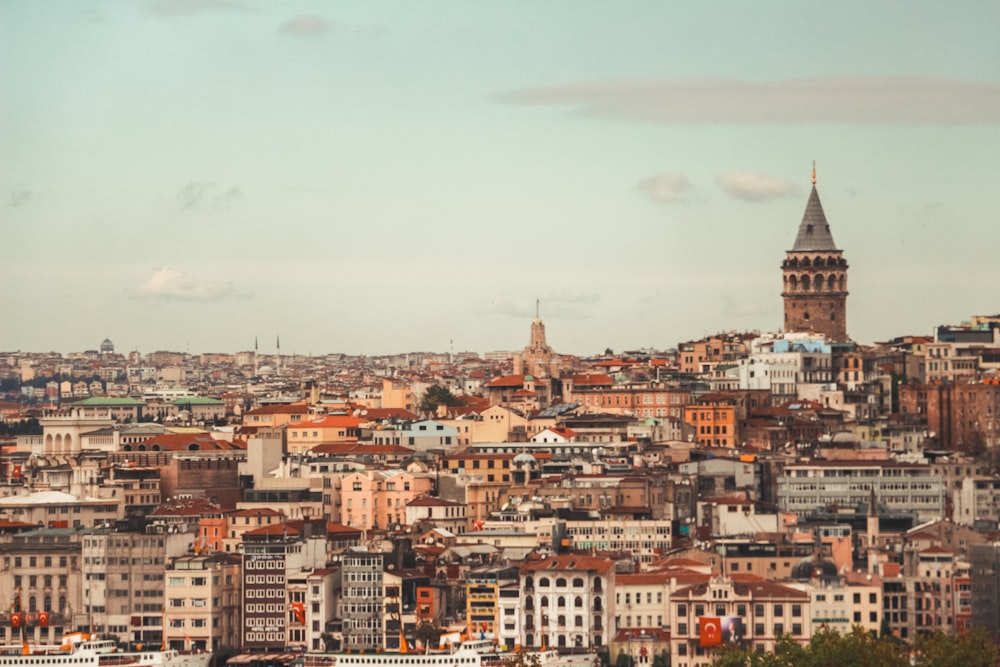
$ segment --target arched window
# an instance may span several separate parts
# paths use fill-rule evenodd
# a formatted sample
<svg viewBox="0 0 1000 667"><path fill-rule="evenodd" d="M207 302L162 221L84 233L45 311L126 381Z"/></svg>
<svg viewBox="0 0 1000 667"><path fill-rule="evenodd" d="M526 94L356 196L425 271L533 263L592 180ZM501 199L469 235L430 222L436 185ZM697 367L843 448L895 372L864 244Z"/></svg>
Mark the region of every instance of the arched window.
<svg viewBox="0 0 1000 667"><path fill-rule="evenodd" d="M563 588L565 588L567 584L566 579L562 578L558 578L556 581L556 587Z"/></svg>
<svg viewBox="0 0 1000 667"><path fill-rule="evenodd" d="M583 607L583 602L582 597L578 596L577 596L574 601L574 607L579 608Z"/></svg>
<svg viewBox="0 0 1000 667"><path fill-rule="evenodd" d="M601 592L602 588L602 580L599 576L594 578L594 582L593 589L594 592Z"/></svg>
<svg viewBox="0 0 1000 667"><path fill-rule="evenodd" d="M566 616L560 614L557 618L557 625L560 627L564 627L566 624Z"/></svg>
<svg viewBox="0 0 1000 667"><path fill-rule="evenodd" d="M824 282L824 275L820 274L815 276L814 289L816 291L822 291Z"/></svg>
<svg viewBox="0 0 1000 667"><path fill-rule="evenodd" d="M67 606L67 600L66 596L60 596L58 600L58 611L61 613L65 613Z"/></svg>
<svg viewBox="0 0 1000 667"><path fill-rule="evenodd" d="M788 283L789 287L789 291L794 292L798 290L798 277L795 275L790 275Z"/></svg>
<svg viewBox="0 0 1000 667"><path fill-rule="evenodd" d="M546 596L541 596L540 599L540 606L543 607L548 607L549 605L548 597Z"/></svg>
<svg viewBox="0 0 1000 667"><path fill-rule="evenodd" d="M579 615L577 615L574 619L574 626L578 628L583 626L583 617Z"/></svg>
<svg viewBox="0 0 1000 667"><path fill-rule="evenodd" d="M539 586L542 587L549 587L550 585L550 580L546 577L544 577L539 580Z"/></svg>
<svg viewBox="0 0 1000 667"><path fill-rule="evenodd" d="M575 588L581 588L584 586L584 582L582 578L574 578L572 582L572 586Z"/></svg>
<svg viewBox="0 0 1000 667"><path fill-rule="evenodd" d="M565 597L560 595L557 599L557 606L561 608L565 607L566 606Z"/></svg>
<svg viewBox="0 0 1000 667"><path fill-rule="evenodd" d="M602 600L599 596L594 599L594 604L593 608L595 612L599 612L602 611Z"/></svg>
<svg viewBox="0 0 1000 667"><path fill-rule="evenodd" d="M531 611L535 608L534 607L533 597L529 596L527 596L525 600L525 608L527 611Z"/></svg>
<svg viewBox="0 0 1000 667"><path fill-rule="evenodd" d="M52 607L51 604L52 600L51 596L47 595L43 597L43 611L52 611Z"/></svg>
<svg viewBox="0 0 1000 667"><path fill-rule="evenodd" d="M533 577L529 576L525 578L525 590L529 590L533 589L534 585L534 581Z"/></svg>
<svg viewBox="0 0 1000 667"><path fill-rule="evenodd" d="M28 600L28 612L37 612L37 600L35 596L30 596Z"/></svg>
<svg viewBox="0 0 1000 667"><path fill-rule="evenodd" d="M810 291L811 287L809 275L803 275L801 279L801 287L802 291Z"/></svg>
<svg viewBox="0 0 1000 667"><path fill-rule="evenodd" d="M808 257L801 259L801 266L804 267L808 267L811 265L810 261Z"/></svg>

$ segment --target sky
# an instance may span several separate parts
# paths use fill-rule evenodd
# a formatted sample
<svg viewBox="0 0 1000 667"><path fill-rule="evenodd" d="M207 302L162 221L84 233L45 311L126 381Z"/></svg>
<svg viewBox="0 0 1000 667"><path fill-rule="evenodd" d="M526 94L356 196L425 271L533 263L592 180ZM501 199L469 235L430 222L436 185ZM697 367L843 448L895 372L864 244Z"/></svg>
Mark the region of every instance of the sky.
<svg viewBox="0 0 1000 667"><path fill-rule="evenodd" d="M851 338L864 345L1000 311L1000 39L1000 2L943 3L938 0L718 2L401 1L325 2L250 0L1 0L0 16L0 351L94 350L107 337L122 351L229 352L253 348L299 354L514 350L526 346L537 299L550 343L557 352L583 355L640 348L666 348L719 331L777 331L783 322L780 263L795 240L816 160L819 192L835 241L850 264L847 326Z"/></svg>

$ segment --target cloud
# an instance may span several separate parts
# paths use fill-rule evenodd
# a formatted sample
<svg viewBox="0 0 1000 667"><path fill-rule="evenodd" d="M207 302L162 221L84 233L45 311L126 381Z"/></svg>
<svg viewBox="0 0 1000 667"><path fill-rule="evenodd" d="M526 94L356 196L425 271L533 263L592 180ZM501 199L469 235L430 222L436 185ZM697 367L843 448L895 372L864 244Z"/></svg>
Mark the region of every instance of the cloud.
<svg viewBox="0 0 1000 667"><path fill-rule="evenodd" d="M688 201L688 196L691 189L691 185L686 176L680 173L663 172L638 181L637 188L653 200L660 203L684 203Z"/></svg>
<svg viewBox="0 0 1000 667"><path fill-rule="evenodd" d="M18 208L29 203L32 197L32 192L25 189L18 189L11 192L8 201L8 206L11 208Z"/></svg>
<svg viewBox="0 0 1000 667"><path fill-rule="evenodd" d="M158 16L170 18L192 15L203 12L220 10L225 11L249 11L248 4L235 0L153 0L148 6L150 11Z"/></svg>
<svg viewBox="0 0 1000 667"><path fill-rule="evenodd" d="M729 172L716 177L716 184L727 194L735 198L747 201L756 202L792 196L799 194L799 188L791 182L781 180L765 174L749 172Z"/></svg>
<svg viewBox="0 0 1000 667"><path fill-rule="evenodd" d="M176 196L179 206L184 210L217 210L228 206L241 198L242 193L239 187L234 186L230 187L220 186L213 181L191 181L182 187Z"/></svg>
<svg viewBox="0 0 1000 667"><path fill-rule="evenodd" d="M331 25L327 20L317 15L311 14L304 14L293 17L285 22L280 27L278 31L289 34L303 36L310 36L324 34L330 31Z"/></svg>
<svg viewBox="0 0 1000 667"><path fill-rule="evenodd" d="M143 299L155 299L185 301L215 301L238 298L246 298L252 295L248 292L242 291L230 282L200 282L166 266L154 271L150 278L131 293L133 297Z"/></svg>
<svg viewBox="0 0 1000 667"><path fill-rule="evenodd" d="M650 80L610 80L510 91L498 96L503 101L524 104L569 106L584 114L665 124L688 123L823 123L949 125L1000 123L1000 83L939 77L873 76L842 76L783 80L767 82L714 78Z"/></svg>
<svg viewBox="0 0 1000 667"><path fill-rule="evenodd" d="M520 319L534 319L536 312L536 302L540 318L577 319L587 316L588 307L601 302L601 295L596 293L561 292L538 297L538 302L534 298L523 296L496 295L488 301L479 302L473 309L480 315L487 314L498 315Z"/></svg>

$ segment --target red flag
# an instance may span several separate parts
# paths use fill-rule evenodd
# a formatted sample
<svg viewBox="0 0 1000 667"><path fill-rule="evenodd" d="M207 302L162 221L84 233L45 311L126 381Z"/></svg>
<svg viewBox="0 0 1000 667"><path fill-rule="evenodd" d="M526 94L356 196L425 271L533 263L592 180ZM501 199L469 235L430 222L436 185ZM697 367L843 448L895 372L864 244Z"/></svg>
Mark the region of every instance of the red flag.
<svg viewBox="0 0 1000 667"><path fill-rule="evenodd" d="M49 623L49 614L46 610L38 613L38 622L41 627L48 627Z"/></svg>
<svg viewBox="0 0 1000 667"><path fill-rule="evenodd" d="M13 628L20 628L22 621L22 614L17 612L11 614L11 624Z"/></svg>
<svg viewBox="0 0 1000 667"><path fill-rule="evenodd" d="M706 648L716 646L722 644L722 638L721 619L718 617L699 617L699 644L701 648Z"/></svg>

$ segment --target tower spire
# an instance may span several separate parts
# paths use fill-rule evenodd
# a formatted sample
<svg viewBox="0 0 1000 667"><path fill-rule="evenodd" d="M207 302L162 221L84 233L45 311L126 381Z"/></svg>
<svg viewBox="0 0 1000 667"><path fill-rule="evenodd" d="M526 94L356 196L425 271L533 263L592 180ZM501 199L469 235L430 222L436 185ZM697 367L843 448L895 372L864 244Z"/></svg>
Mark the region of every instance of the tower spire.
<svg viewBox="0 0 1000 667"><path fill-rule="evenodd" d="M812 167L812 184L815 185L817 181L816 168L816 162L817 161L813 160Z"/></svg>

